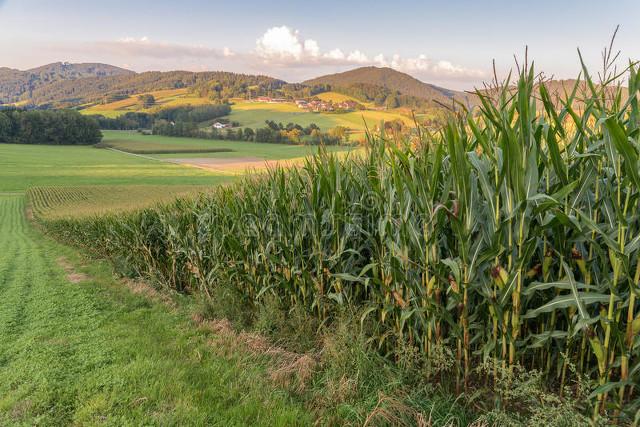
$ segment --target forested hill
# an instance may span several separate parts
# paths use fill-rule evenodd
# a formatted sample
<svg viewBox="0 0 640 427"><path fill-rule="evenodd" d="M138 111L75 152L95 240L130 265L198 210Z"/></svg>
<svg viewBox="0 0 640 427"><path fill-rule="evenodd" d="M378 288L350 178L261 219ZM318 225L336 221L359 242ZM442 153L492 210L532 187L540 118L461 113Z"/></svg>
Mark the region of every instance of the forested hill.
<svg viewBox="0 0 640 427"><path fill-rule="evenodd" d="M247 94L253 90L252 95L258 96L267 94L282 87L286 82L266 76L240 74L228 72L199 72L179 71L161 72L153 71L140 73L130 73L118 75L89 77L71 80L59 80L36 88L28 93L23 94L20 99L35 105L49 104L55 107L68 107L86 103L99 102L108 98L112 100L135 94L158 90L184 88L189 88L203 95L214 97L225 98ZM0 88L0 100L8 95L2 93Z"/></svg>
<svg viewBox="0 0 640 427"><path fill-rule="evenodd" d="M153 71L130 75L90 78L73 81L61 81L41 88L33 92L31 99L34 104L54 103L65 105L101 101L106 95L113 98L163 89L192 88L193 90L212 91L217 90L228 97L239 96L253 89L257 95L280 88L286 82L265 76L246 75L228 72L200 72L178 71L161 72Z"/></svg>
<svg viewBox="0 0 640 427"><path fill-rule="evenodd" d="M72 81L85 78L94 77L123 76L136 74L132 71L110 65L97 63L87 63L73 64L58 62L23 71L4 67L0 68L0 103L6 103L15 102L31 98L34 91L57 82Z"/></svg>
<svg viewBox="0 0 640 427"><path fill-rule="evenodd" d="M342 73L327 75L298 84L288 84L282 80L262 75L250 75L219 71L211 72L172 71L164 72L152 71L139 73L104 64L79 64L55 63L30 70L22 71L0 67L0 104L20 103L41 108L66 108L89 104L112 102L132 95L161 90L185 88L197 96L223 102L231 98L251 98L261 96L283 97L288 99L307 98L319 93L332 90L386 108L404 107L419 111L435 107L439 104L451 105L454 100L467 104L473 104L473 96L422 82L407 74L388 68L364 67Z"/></svg>
<svg viewBox="0 0 640 427"><path fill-rule="evenodd" d="M357 92L363 92L365 96L375 95L375 89L378 88L379 96L393 94L446 104L450 104L453 98L463 103L471 98L468 94L425 83L409 75L390 68L369 66L334 74L326 75L305 81L304 84L312 86L317 85L329 85L334 90L345 92L353 96L357 96Z"/></svg>

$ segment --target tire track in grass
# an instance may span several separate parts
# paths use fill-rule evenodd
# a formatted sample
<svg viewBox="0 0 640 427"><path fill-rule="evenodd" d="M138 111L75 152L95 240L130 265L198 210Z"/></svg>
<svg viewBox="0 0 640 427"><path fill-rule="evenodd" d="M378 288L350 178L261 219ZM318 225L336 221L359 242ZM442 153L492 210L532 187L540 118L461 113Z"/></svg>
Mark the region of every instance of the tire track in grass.
<svg viewBox="0 0 640 427"><path fill-rule="evenodd" d="M6 197L0 196L0 245L1 254L0 261L0 296L2 300L0 307L0 335L14 329L15 318L19 315L22 295L29 290L16 285L21 281L20 276L25 270L25 259L29 250L27 241L21 233L20 215L21 197Z"/></svg>
<svg viewBox="0 0 640 427"><path fill-rule="evenodd" d="M66 280L64 270L55 261L61 256L73 256L73 252L44 238L27 223L24 214L24 197L0 196L0 371L0 425L306 425L312 422L304 409L265 381L264 366L242 363L242 355L234 355L229 359L219 357L209 344L210 337L191 325L188 315L171 312L167 307L131 293L112 279L110 270L91 270L102 275L85 282L73 284Z"/></svg>

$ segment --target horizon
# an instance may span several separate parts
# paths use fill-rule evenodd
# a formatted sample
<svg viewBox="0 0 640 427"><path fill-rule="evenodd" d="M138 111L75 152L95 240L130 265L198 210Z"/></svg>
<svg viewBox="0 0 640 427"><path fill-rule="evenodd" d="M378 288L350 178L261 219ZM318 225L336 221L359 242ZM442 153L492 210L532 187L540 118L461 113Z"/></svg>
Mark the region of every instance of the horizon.
<svg viewBox="0 0 640 427"><path fill-rule="evenodd" d="M543 0L533 10L524 5L497 0L481 5L465 0L459 0L446 5L430 2L418 5L402 0L391 7L366 7L361 1L344 4L329 0L321 11L309 5L277 0L271 7L252 0L237 4L185 0L177 9L170 1L127 3L123 1L87 5L76 0L53 4L42 0L0 0L0 27L5 28L5 37L0 42L1 67L24 70L55 62L83 63L104 63L136 71L225 71L267 75L290 82L299 82L318 76L366 66L385 66L408 74L424 82L452 89L469 90L492 78L492 60L496 61L498 73L502 76L515 65L514 56L523 58L526 47L538 70L560 79L576 78L580 70L576 48L580 48L587 64L593 69L599 69L601 49L608 44L616 26L620 25L614 48L621 51L620 66L628 59L640 59L640 49L635 42L640 35L636 22L640 16L640 4L627 0L619 7L602 17L594 2L567 1L559 5ZM566 22L563 11L582 5L572 12L574 19Z"/></svg>

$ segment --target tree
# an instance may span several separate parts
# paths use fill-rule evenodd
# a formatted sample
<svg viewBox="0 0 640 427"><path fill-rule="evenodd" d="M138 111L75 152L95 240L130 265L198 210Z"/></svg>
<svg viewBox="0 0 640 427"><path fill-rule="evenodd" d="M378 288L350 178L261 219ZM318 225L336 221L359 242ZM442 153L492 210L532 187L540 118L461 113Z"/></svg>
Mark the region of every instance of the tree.
<svg viewBox="0 0 640 427"><path fill-rule="evenodd" d="M248 127L244 129L244 140L248 141L253 140L255 133L253 129Z"/></svg>
<svg viewBox="0 0 640 427"><path fill-rule="evenodd" d="M154 96L149 94L145 94L143 95L139 95L138 98L138 103L142 108L147 109L155 105L156 101Z"/></svg>
<svg viewBox="0 0 640 427"><path fill-rule="evenodd" d="M303 132L299 129L295 127L288 131L287 132L287 137L290 141L298 143L300 143Z"/></svg>
<svg viewBox="0 0 640 427"><path fill-rule="evenodd" d="M337 126L329 130L329 136L336 139L341 141L345 139L346 134L347 136L348 129L345 127L341 126Z"/></svg>
<svg viewBox="0 0 640 427"><path fill-rule="evenodd" d="M30 111L13 109L11 110L0 111L0 142L24 144L69 145L89 145L98 143L103 138L97 123L94 119L82 115L76 111L66 110L44 111Z"/></svg>
<svg viewBox="0 0 640 427"><path fill-rule="evenodd" d="M313 129L310 133L310 135L312 143L317 144L319 144L320 143L322 139L322 135L319 129Z"/></svg>
<svg viewBox="0 0 640 427"><path fill-rule="evenodd" d="M398 98L394 95L392 95L386 98L385 104L386 108L390 109L397 108L401 105L400 104Z"/></svg>
<svg viewBox="0 0 640 427"><path fill-rule="evenodd" d="M12 123L8 116L0 112L0 143L8 143L10 138Z"/></svg>

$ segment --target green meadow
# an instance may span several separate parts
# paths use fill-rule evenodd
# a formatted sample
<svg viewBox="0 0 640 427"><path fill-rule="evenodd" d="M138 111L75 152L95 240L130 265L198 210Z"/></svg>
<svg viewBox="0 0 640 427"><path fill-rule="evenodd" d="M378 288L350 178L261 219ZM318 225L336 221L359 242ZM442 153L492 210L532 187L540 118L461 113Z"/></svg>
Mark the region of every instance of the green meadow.
<svg viewBox="0 0 640 427"><path fill-rule="evenodd" d="M279 362L264 353L255 351L232 331L219 331L192 318L201 309L199 299L159 292L144 283L124 281L115 276L111 264L90 259L77 250L53 241L28 219L32 214L37 219L89 216L133 210L203 192L230 181L234 177L124 152L83 146L43 146L0 144L0 299L0 425L311 425L313 420L308 408L272 381L270 372ZM276 159L297 157L312 153L313 148L144 136L122 132L106 132L105 141L123 149L134 147L151 150L158 147L178 152L186 146L233 146L233 151L218 154Z"/></svg>
<svg viewBox="0 0 640 427"><path fill-rule="evenodd" d="M302 110L292 103L272 104L268 103L246 102L241 101L234 104L231 113L227 118L232 121L238 121L242 127L260 128L265 126L265 120L271 120L282 124L293 123L298 124L304 127L314 123L325 131L338 126L344 126L356 131L363 131L367 128L372 129L379 125L383 121L401 120L408 125L414 124L410 118L398 112L392 111L365 110L343 113L318 113Z"/></svg>
<svg viewBox="0 0 640 427"><path fill-rule="evenodd" d="M215 185L227 179L200 170L108 150L82 146L40 146L5 144L0 144L0 192L22 192L34 186L103 185L141 184L150 185Z"/></svg>
<svg viewBox="0 0 640 427"><path fill-rule="evenodd" d="M212 140L152 135L145 135L132 131L103 131L104 137L102 145L129 152L140 152L149 151L151 157L161 158L191 157L238 158L255 157L267 160L276 160L297 158L316 154L319 148L315 146L261 143L242 141ZM330 151L342 151L348 148L337 146L330 146L325 148ZM187 156L182 154L190 150L195 151ZM202 152L195 153L198 149Z"/></svg>

